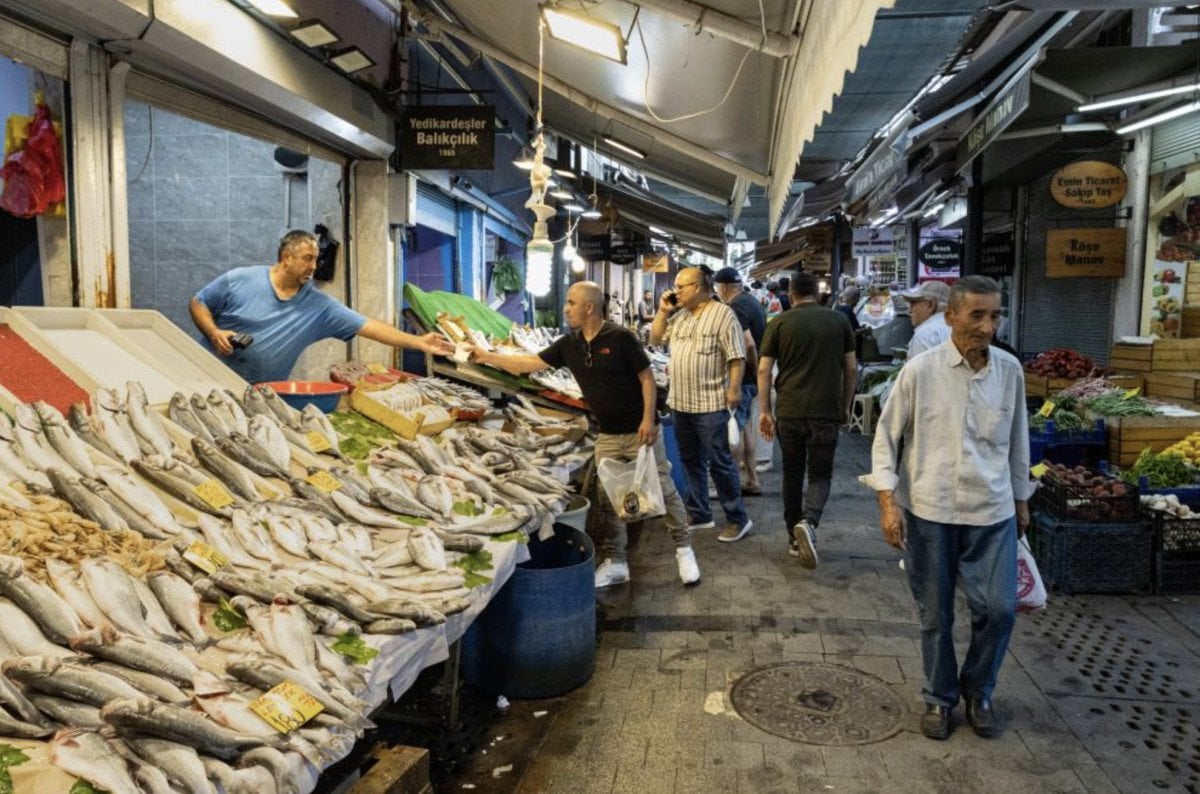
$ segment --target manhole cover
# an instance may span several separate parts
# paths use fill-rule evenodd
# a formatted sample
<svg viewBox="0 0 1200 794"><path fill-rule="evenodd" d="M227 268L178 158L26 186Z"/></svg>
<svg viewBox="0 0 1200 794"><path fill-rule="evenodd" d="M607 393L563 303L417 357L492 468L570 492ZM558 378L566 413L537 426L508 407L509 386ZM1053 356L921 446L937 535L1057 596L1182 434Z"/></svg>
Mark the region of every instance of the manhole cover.
<svg viewBox="0 0 1200 794"><path fill-rule="evenodd" d="M904 726L908 713L905 703L883 680L848 667L819 663L783 662L751 670L734 684L731 694L732 704L742 718L759 728L775 735L804 743L829 746L861 745L882 741L897 733Z"/></svg>

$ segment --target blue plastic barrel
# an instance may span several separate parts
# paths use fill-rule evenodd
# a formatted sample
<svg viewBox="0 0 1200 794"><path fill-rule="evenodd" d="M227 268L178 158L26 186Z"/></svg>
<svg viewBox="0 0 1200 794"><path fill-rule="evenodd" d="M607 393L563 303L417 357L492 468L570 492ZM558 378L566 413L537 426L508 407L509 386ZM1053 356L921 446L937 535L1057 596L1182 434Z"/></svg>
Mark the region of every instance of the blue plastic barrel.
<svg viewBox="0 0 1200 794"><path fill-rule="evenodd" d="M585 533L561 523L555 523L553 537L542 542L534 535L529 541L530 560L518 565L510 578L464 635L462 649L465 680L485 691L520 699L539 699L561 695L583 685L593 674L595 659L594 547Z"/></svg>
<svg viewBox="0 0 1200 794"><path fill-rule="evenodd" d="M668 460L671 464L671 476L681 497L686 500L687 488L687 483L674 432L672 418L669 414L661 419L661 430Z"/></svg>

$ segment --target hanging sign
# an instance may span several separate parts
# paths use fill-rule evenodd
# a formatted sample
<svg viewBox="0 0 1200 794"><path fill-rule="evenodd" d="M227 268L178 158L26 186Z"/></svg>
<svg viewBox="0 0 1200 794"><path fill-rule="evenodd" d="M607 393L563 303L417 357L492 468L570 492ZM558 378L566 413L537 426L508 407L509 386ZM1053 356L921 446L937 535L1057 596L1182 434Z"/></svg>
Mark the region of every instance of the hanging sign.
<svg viewBox="0 0 1200 794"><path fill-rule="evenodd" d="M637 249L632 243L624 242L612 244L609 254L609 261L613 264L625 266L634 263L637 257Z"/></svg>
<svg viewBox="0 0 1200 794"><path fill-rule="evenodd" d="M854 256L871 256L892 255L894 251L894 237L892 227L857 227L853 229L852 252Z"/></svg>
<svg viewBox="0 0 1200 794"><path fill-rule="evenodd" d="M398 150L400 168L407 170L434 169L490 170L494 168L495 122L495 108L487 105L472 106L412 106L405 109L400 118Z"/></svg>
<svg viewBox="0 0 1200 794"><path fill-rule="evenodd" d="M1009 232L984 234L976 270L976 274L992 277L1004 277L1012 275L1015 261L1015 251L1013 234Z"/></svg>
<svg viewBox="0 0 1200 794"><path fill-rule="evenodd" d="M643 272L665 273L669 272L669 265L670 259L668 254L664 253L660 254L645 254L642 258L642 266Z"/></svg>
<svg viewBox="0 0 1200 794"><path fill-rule="evenodd" d="M1019 116L1030 106L1030 75L1026 73L1000 95L983 111L979 114L967 132L959 141L956 154L956 167L960 169L969 163L978 155Z"/></svg>
<svg viewBox="0 0 1200 794"><path fill-rule="evenodd" d="M1064 166L1053 175L1050 184L1051 195L1056 202L1064 207L1092 209L1109 207L1118 204L1126 194L1128 182L1125 172L1116 165L1100 161L1083 161Z"/></svg>
<svg viewBox="0 0 1200 794"><path fill-rule="evenodd" d="M1125 276L1126 228L1080 228L1076 229L1052 229L1047 231L1046 256L1046 278L1079 277L1108 277L1119 278Z"/></svg>
<svg viewBox="0 0 1200 794"><path fill-rule="evenodd" d="M962 244L957 238L933 239L918 248L918 261L933 273L944 273L948 271L958 271L962 262Z"/></svg>
<svg viewBox="0 0 1200 794"><path fill-rule="evenodd" d="M586 234L581 231L576 242L577 255L584 260L590 262L605 261L609 259L611 243L610 234L606 231L599 234Z"/></svg>

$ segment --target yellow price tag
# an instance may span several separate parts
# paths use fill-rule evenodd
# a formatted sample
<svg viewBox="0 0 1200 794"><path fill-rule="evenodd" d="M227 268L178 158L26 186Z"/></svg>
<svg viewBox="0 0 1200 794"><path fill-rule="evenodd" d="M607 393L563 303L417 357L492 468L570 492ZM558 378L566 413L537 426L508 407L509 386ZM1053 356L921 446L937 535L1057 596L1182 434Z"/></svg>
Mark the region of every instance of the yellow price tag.
<svg viewBox="0 0 1200 794"><path fill-rule="evenodd" d="M324 707L309 693L291 681L284 681L249 703L249 707L280 733L288 733L299 728L312 718L323 711Z"/></svg>
<svg viewBox="0 0 1200 794"><path fill-rule="evenodd" d="M1049 418L1055 409L1057 404L1050 400L1046 400L1038 412L1040 416Z"/></svg>
<svg viewBox="0 0 1200 794"><path fill-rule="evenodd" d="M1139 395L1140 387L1136 387L1126 391L1124 394L1123 399L1130 399Z"/></svg>
<svg viewBox="0 0 1200 794"><path fill-rule="evenodd" d="M305 436L310 450L315 453L319 453L331 449L331 445L326 437L316 431L309 431Z"/></svg>
<svg viewBox="0 0 1200 794"><path fill-rule="evenodd" d="M1040 463L1031 467L1030 472L1033 477L1039 479L1047 472L1047 465Z"/></svg>
<svg viewBox="0 0 1200 794"><path fill-rule="evenodd" d="M324 493L330 493L342 488L344 484L327 471L322 470L314 473L305 478L307 482L313 485Z"/></svg>
<svg viewBox="0 0 1200 794"><path fill-rule="evenodd" d="M367 364L368 371L373 374L387 374L388 369L384 364L377 362L372 362Z"/></svg>
<svg viewBox="0 0 1200 794"><path fill-rule="evenodd" d="M215 479L210 479L193 487L193 492L201 499L215 509L221 509L234 503L234 498L222 484Z"/></svg>
<svg viewBox="0 0 1200 794"><path fill-rule="evenodd" d="M207 573L211 574L228 564L228 559L219 551L206 543L199 541L194 541L185 551L182 556L198 568Z"/></svg>

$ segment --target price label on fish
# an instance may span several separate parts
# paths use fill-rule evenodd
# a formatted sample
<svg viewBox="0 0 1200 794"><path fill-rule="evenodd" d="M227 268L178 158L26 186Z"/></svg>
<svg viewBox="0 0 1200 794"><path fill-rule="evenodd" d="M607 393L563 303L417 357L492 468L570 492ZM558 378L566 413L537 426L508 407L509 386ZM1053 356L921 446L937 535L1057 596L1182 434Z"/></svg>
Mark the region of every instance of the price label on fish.
<svg viewBox="0 0 1200 794"><path fill-rule="evenodd" d="M284 681L249 703L249 707L280 733L287 733L297 729L322 711L323 707L313 696L291 681Z"/></svg>
<svg viewBox="0 0 1200 794"><path fill-rule="evenodd" d="M325 451L331 449L331 445L327 439L320 433L316 431L308 431L305 436L311 451L315 453L320 453Z"/></svg>
<svg viewBox="0 0 1200 794"><path fill-rule="evenodd" d="M343 484L335 477L327 471L322 470L314 473L306 477L306 481L313 485L324 493L331 493L342 488Z"/></svg>
<svg viewBox="0 0 1200 794"><path fill-rule="evenodd" d="M371 362L366 365L369 372L373 374L385 374L388 372L388 368L384 364L377 362Z"/></svg>
<svg viewBox="0 0 1200 794"><path fill-rule="evenodd" d="M200 541L195 541L183 552L183 557L197 567L210 575L228 564L228 558L212 546Z"/></svg>
<svg viewBox="0 0 1200 794"><path fill-rule="evenodd" d="M234 498L220 482L213 478L195 486L192 492L206 503L215 509L220 509L234 504Z"/></svg>

